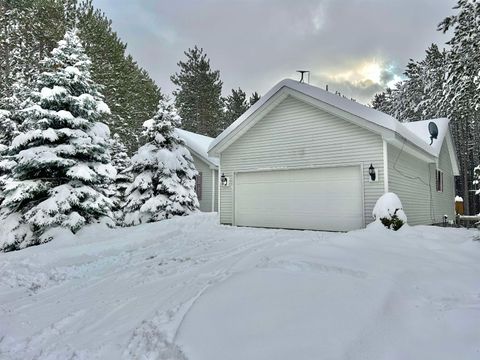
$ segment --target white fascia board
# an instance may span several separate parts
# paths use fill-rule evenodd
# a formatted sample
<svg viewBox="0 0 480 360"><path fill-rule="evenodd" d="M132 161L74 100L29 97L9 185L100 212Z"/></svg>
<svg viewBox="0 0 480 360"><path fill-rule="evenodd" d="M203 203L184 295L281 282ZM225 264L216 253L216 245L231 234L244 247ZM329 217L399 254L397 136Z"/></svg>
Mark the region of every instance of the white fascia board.
<svg viewBox="0 0 480 360"><path fill-rule="evenodd" d="M448 133L446 137L446 142L451 161L453 173L454 176L459 176L460 174L459 166L458 161L457 154L450 130Z"/></svg>

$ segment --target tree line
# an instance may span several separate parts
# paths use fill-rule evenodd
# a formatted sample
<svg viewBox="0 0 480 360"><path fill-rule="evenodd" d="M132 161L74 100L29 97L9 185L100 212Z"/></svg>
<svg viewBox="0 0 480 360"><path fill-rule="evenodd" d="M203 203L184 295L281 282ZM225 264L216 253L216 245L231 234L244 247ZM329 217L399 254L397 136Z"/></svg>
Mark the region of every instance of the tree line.
<svg viewBox="0 0 480 360"><path fill-rule="evenodd" d="M92 62L91 71L93 80L102 86L102 92L112 112L105 120L113 132L118 134L127 147L127 152L132 153L142 143L142 123L154 115L159 100L166 97L146 71L126 51L127 44L122 41L113 29L111 20L100 10L95 8L91 0L0 0L0 109L9 109L26 100L26 95L35 82L40 70L39 64L50 52L68 29L75 27L86 52ZM217 135L259 99L258 93L253 93L249 99L242 89L233 89L229 95L222 97L222 83L219 70L211 70L210 62L204 50L196 46L185 52L186 60L178 63L180 71L171 77L171 81L176 85L175 104L184 120L181 126L187 130L210 136Z"/></svg>
<svg viewBox="0 0 480 360"><path fill-rule="evenodd" d="M10 251L52 240L54 229L65 228L75 232L87 224L102 222L109 226L130 226L190 214L198 209L198 200L195 193L195 177L197 173L190 155L174 129L179 127L205 135L216 136L261 97L255 92L249 98L239 87L223 98L219 71L211 69L210 62L204 50L196 46L185 52L186 60L178 63L179 71L170 78L176 86L172 102L126 51L126 45L113 30L111 21L88 0L0 0L0 229L0 251Z"/></svg>
<svg viewBox="0 0 480 360"><path fill-rule="evenodd" d="M145 70L140 67L126 51L126 45L113 30L111 21L99 10L94 8L91 0L0 0L0 95L0 108L7 109L26 100L28 90L35 86L35 82L41 69L40 64L62 38L67 29L76 27L87 54L92 62L91 71L93 80L102 85L102 92L111 110L111 113L105 120L115 133L119 134L130 149L135 149L138 145L141 124L155 113L157 104L162 96L160 90Z"/></svg>
<svg viewBox="0 0 480 360"><path fill-rule="evenodd" d="M404 122L443 117L448 117L451 121L450 125L459 163L461 176L456 179L456 193L463 196L466 212L476 213L480 211L475 193L480 174L479 170L474 170L480 161L480 28L479 23L480 3L473 0L458 0L454 8L456 14L446 17L438 26L438 30L451 36L446 42L447 48L441 49L436 43L429 46L422 60L409 60L404 73L406 79L398 83L392 88L388 88L382 93L376 94L372 102L373 107L391 115Z"/></svg>
<svg viewBox="0 0 480 360"><path fill-rule="evenodd" d="M68 30L63 38L47 57L40 62L40 69L33 88L24 88L26 100L15 107L0 112L0 123L9 130L10 138L0 149L0 251L10 251L50 241L62 228L76 233L86 224L103 223L109 226L130 226L190 214L198 209L198 200L195 191L195 177L197 173L191 155L175 131L181 121L173 105L163 99L159 100L154 116L143 123L143 137L145 141L130 159L119 135L110 136L110 127L102 121L112 113L101 91L103 87L93 80L92 72L93 64L81 42L76 30Z"/></svg>

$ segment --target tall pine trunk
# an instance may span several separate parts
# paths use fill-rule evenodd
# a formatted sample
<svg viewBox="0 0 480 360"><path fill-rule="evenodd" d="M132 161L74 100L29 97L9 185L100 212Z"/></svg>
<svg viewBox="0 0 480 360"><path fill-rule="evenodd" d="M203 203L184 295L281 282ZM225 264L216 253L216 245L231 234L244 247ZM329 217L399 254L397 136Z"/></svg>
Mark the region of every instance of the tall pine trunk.
<svg viewBox="0 0 480 360"><path fill-rule="evenodd" d="M469 196L470 198L468 183L469 179L468 178L468 166L469 168L468 155L467 157L464 153L463 160L463 188L464 192L463 196L464 202L464 210L466 215L470 215L470 205Z"/></svg>

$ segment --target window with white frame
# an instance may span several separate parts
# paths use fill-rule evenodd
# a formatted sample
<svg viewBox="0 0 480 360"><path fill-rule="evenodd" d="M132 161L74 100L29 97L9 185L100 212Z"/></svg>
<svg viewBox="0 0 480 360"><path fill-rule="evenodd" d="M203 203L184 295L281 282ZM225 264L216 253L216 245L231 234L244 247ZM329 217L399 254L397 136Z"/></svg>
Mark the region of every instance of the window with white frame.
<svg viewBox="0 0 480 360"><path fill-rule="evenodd" d="M439 192L443 192L443 171L436 169L436 191Z"/></svg>

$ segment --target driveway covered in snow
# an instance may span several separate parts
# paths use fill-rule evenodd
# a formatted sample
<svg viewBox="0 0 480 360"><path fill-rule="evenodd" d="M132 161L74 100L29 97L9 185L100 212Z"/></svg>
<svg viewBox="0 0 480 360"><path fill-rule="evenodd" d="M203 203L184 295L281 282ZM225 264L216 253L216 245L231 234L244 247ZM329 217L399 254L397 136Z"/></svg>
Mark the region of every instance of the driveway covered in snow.
<svg viewBox="0 0 480 360"><path fill-rule="evenodd" d="M227 227L218 225L216 215L201 214L135 227L111 230L96 226L88 227L75 237L64 234L51 243L11 253L0 254L0 359L164 359L215 360L276 359L480 359L480 242L473 241L476 231L427 227L405 228L396 233L382 229L368 229L345 234Z"/></svg>

